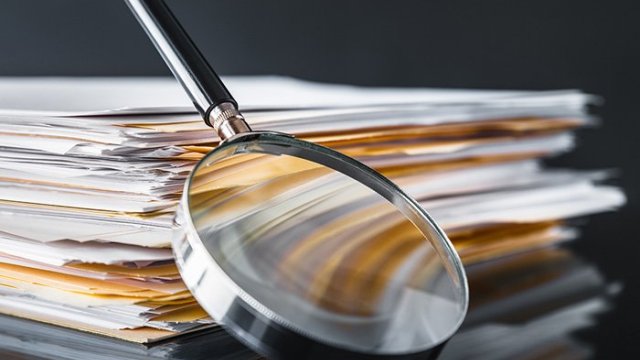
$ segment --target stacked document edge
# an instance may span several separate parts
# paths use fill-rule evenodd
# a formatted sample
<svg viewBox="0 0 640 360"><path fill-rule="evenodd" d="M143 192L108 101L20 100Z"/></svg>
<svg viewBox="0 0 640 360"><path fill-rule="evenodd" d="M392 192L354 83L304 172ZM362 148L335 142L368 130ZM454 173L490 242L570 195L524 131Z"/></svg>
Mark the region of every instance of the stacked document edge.
<svg viewBox="0 0 640 360"><path fill-rule="evenodd" d="M170 249L172 218L183 184L195 162L215 147L219 139L189 109L176 84L168 80L28 80L0 81L0 151L0 312L139 342L150 342L216 324L196 303L180 279ZM240 78L227 81L241 104L246 104L245 115L255 130L283 131L333 148L361 161L388 176L422 204L446 231L466 265L571 240L577 233L564 220L622 206L625 198L617 188L600 184L609 176L606 172L582 172L544 168L539 159L572 150L574 129L591 124L584 107L595 99L575 91L545 92L505 92L369 89L313 84L278 78ZM32 109L10 101L23 98L44 99L49 93L51 108ZM269 88L274 99L264 99L256 89Z"/></svg>

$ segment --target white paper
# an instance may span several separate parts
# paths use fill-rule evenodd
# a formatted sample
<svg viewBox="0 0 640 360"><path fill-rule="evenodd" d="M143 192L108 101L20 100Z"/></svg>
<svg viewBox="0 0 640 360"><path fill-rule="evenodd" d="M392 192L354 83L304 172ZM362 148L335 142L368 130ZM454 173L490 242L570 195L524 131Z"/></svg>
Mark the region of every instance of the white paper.
<svg viewBox="0 0 640 360"><path fill-rule="evenodd" d="M58 116L86 116L97 115L194 112L193 105L174 79L166 78L5 78L0 81L0 113L7 115ZM422 103L465 103L522 97L532 93L524 91L490 91L468 90L368 88L360 88L344 85L319 84L281 77L229 77L224 79L225 83L244 109L270 109L374 105ZM577 104L584 104L585 96L568 91L571 101ZM504 105L509 106L509 100L504 100Z"/></svg>

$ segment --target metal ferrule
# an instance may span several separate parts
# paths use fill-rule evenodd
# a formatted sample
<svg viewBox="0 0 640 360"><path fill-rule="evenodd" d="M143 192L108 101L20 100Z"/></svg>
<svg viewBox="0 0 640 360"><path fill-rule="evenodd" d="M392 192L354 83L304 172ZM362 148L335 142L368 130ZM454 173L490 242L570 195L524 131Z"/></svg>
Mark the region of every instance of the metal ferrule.
<svg viewBox="0 0 640 360"><path fill-rule="evenodd" d="M244 117L235 106L234 104L227 102L218 105L212 109L209 115L209 122L222 140L229 138L239 133L251 132L251 130Z"/></svg>

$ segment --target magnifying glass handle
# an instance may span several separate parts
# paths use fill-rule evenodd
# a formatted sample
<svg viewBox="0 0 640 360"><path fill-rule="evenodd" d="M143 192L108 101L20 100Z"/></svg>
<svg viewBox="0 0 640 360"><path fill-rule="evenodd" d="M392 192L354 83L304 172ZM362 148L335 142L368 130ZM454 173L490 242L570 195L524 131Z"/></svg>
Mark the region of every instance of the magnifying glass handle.
<svg viewBox="0 0 640 360"><path fill-rule="evenodd" d="M214 128L223 140L237 133L251 131L238 109L237 103L216 73L199 50L163 0L124 0L136 17L176 78L187 92L206 124Z"/></svg>

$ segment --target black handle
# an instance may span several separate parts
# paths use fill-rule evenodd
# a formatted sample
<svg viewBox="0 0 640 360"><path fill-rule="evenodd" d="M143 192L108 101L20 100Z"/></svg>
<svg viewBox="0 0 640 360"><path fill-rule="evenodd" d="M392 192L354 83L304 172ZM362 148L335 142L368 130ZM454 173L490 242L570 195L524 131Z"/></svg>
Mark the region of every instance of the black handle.
<svg viewBox="0 0 640 360"><path fill-rule="evenodd" d="M237 110L237 104L219 77L201 53L163 0L125 0L147 33L175 76L188 93L197 109L207 124L212 127L209 121L210 113L216 106L222 103L231 103Z"/></svg>

